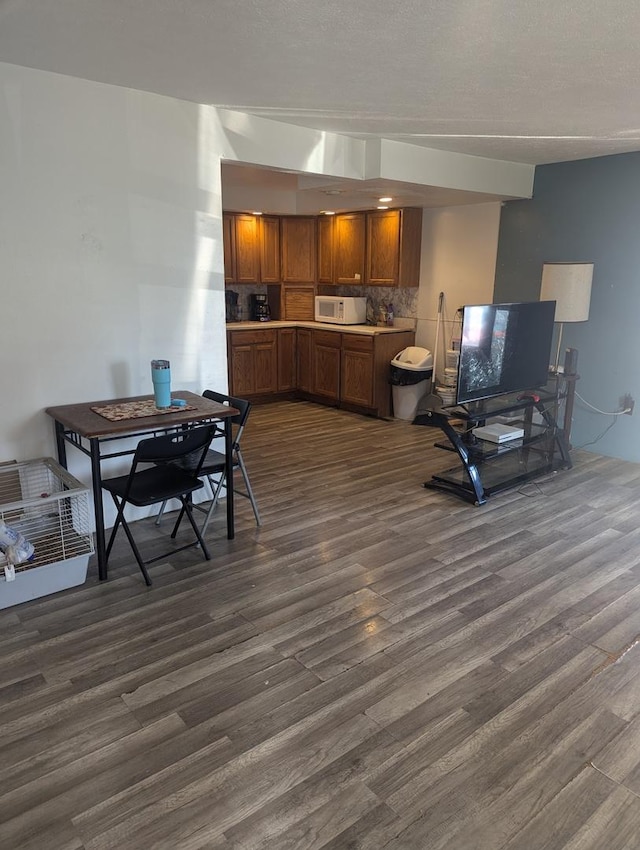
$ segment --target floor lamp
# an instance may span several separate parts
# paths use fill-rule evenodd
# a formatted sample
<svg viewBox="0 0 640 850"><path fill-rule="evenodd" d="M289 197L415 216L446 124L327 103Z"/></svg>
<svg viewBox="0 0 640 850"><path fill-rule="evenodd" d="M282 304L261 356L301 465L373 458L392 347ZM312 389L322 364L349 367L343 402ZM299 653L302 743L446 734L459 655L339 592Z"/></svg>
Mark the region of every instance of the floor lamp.
<svg viewBox="0 0 640 850"><path fill-rule="evenodd" d="M553 262L543 264L542 279L540 297L540 301L556 301L556 307L554 321L560 324L555 362L555 373L558 374L563 328L564 322L581 322L589 320L589 313L594 263Z"/></svg>

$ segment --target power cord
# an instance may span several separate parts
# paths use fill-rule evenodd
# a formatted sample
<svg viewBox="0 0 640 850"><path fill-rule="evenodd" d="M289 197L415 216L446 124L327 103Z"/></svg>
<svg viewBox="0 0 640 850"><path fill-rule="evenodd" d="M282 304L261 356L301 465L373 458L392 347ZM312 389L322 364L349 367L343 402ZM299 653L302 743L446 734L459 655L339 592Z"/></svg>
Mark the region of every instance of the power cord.
<svg viewBox="0 0 640 850"><path fill-rule="evenodd" d="M580 449L593 445L603 438L616 423L620 415L623 415L631 412L631 407L616 411L603 411L588 402L576 391L575 395L578 400L588 408L598 414L613 417L612 421L604 430L591 440L588 441L580 445L572 447L575 449Z"/></svg>
<svg viewBox="0 0 640 850"><path fill-rule="evenodd" d="M627 411L621 411L620 413L608 414L613 416L612 422L599 434L593 439L580 445L572 447L575 449L581 449L585 447L593 445L605 436L608 431L618 422L617 416Z"/></svg>
<svg viewBox="0 0 640 850"><path fill-rule="evenodd" d="M631 412L632 408L627 408L617 411L603 411L596 407L592 405L587 401L575 390L575 397L579 399L582 403L595 412L599 414L606 415L617 416L629 413Z"/></svg>

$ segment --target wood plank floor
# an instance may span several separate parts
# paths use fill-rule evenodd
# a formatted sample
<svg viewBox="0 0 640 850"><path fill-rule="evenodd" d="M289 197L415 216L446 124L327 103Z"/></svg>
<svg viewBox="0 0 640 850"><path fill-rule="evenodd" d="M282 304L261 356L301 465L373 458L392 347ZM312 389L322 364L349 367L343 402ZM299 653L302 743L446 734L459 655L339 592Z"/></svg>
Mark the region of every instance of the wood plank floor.
<svg viewBox="0 0 640 850"><path fill-rule="evenodd" d="M226 541L222 510L207 532L214 560L205 563L196 549L182 552L150 568L155 585L147 589L123 538L113 556L110 581L98 584L93 563L85 586L0 612L0 847L10 850L147 850L151 848L267 850L639 850L640 841L640 466L576 451L574 468L493 498L481 509L421 486L435 470L451 465L452 456L432 447L438 433L400 421L386 422L304 403L255 406L245 436L245 456L263 516L263 528L256 528L248 501L239 499L237 539ZM158 530L146 519L134 527L146 550L166 546L169 521Z"/></svg>

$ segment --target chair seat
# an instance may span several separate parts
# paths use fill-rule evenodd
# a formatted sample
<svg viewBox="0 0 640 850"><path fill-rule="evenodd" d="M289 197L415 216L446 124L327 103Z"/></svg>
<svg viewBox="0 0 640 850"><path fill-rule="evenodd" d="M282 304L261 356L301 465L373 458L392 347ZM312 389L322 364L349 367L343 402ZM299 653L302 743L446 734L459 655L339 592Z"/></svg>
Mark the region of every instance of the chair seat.
<svg viewBox="0 0 640 850"><path fill-rule="evenodd" d="M169 466L155 466L136 473L127 496L127 501L139 507L155 504L175 496L178 491L185 494L191 493L203 487L204 483L189 472L174 465ZM103 488L121 498L125 496L130 475L119 476L102 482Z"/></svg>
<svg viewBox="0 0 640 850"><path fill-rule="evenodd" d="M225 467L225 454L215 450L209 449L206 453L203 463L200 469L200 475L208 475L217 473L223 471ZM194 471L199 460L198 456L192 455L188 455L178 461L178 465L184 470L190 471ZM234 461L234 467L237 467L237 462Z"/></svg>

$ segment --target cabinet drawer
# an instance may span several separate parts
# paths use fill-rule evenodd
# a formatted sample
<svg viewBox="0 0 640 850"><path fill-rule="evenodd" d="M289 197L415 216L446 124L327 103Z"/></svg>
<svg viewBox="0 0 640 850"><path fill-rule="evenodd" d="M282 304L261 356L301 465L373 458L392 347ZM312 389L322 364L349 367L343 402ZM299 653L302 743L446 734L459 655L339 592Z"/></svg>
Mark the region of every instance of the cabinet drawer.
<svg viewBox="0 0 640 850"><path fill-rule="evenodd" d="M266 329L264 330L252 330L234 331L230 332L231 342L232 347L251 344L272 342L275 343L277 333L276 329Z"/></svg>
<svg viewBox="0 0 640 850"><path fill-rule="evenodd" d="M341 346L341 340L342 334L339 332L314 330L314 344L322 346L340 348Z"/></svg>
<svg viewBox="0 0 640 850"><path fill-rule="evenodd" d="M373 336L350 334L345 333L342 337L342 345L343 349L368 352L373 351L374 345L374 340Z"/></svg>

